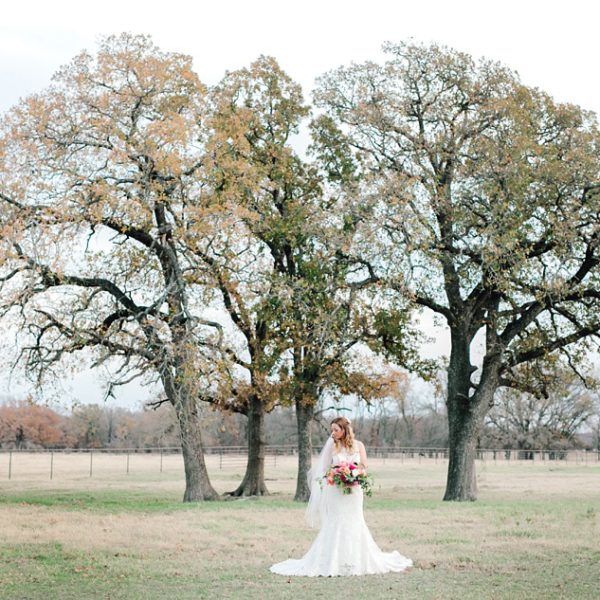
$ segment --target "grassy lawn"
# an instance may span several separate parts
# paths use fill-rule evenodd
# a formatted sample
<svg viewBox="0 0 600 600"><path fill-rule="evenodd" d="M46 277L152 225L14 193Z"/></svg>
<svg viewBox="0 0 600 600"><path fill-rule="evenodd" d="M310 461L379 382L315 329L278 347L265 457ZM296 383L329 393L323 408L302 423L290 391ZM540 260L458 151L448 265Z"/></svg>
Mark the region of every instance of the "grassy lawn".
<svg viewBox="0 0 600 600"><path fill-rule="evenodd" d="M291 501L294 485L294 462L282 459L267 474L271 496L260 499L245 499L193 505L181 504L182 482L179 469L159 473L141 468L127 475L107 469L91 479L62 465L61 477L48 481L32 476L0 481L0 598L5 599L207 599L306 599L330 597L388 599L597 599L600 595L600 466L479 464L480 500L474 503L442 503L445 464L373 461L372 470L376 480L376 494L365 502L365 515L374 537L384 551L395 549L414 559L415 567L406 573L354 578L289 578L271 574L267 568L275 562L304 554L316 533L303 525L303 506ZM232 489L242 473L237 466L213 471L214 485L221 491Z"/></svg>

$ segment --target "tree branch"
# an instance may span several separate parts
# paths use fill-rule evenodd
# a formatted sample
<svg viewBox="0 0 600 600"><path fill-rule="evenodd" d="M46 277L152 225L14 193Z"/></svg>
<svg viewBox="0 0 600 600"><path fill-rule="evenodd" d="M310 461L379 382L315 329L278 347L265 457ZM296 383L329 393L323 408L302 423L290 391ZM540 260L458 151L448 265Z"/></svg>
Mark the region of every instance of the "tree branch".
<svg viewBox="0 0 600 600"><path fill-rule="evenodd" d="M513 366L539 358L558 349L563 348L582 339L591 336L596 336L600 330L600 322L583 328L570 334L541 345L536 348L518 353L513 354L507 363L508 366Z"/></svg>

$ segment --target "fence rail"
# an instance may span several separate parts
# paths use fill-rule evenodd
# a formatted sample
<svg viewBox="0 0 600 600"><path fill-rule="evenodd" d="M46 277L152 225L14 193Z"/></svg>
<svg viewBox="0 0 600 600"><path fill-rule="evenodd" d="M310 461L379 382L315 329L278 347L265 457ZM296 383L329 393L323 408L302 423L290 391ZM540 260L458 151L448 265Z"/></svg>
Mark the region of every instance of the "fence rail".
<svg viewBox="0 0 600 600"><path fill-rule="evenodd" d="M119 456L123 458L120 468L128 475L132 467L131 458L139 455L156 456L155 468L162 474L164 466L173 468L172 457L181 455L181 447L156 447L152 448L31 449L0 449L0 477L4 474L10 479L14 477L19 455L38 457L41 468L34 469L37 474L54 479L56 471L55 457L67 455L74 457L80 455L86 459L78 468L92 478L98 461L105 457L112 456L116 460ZM478 449L476 455L477 460L498 463L556 463L583 465L600 465L600 451L595 450L517 449ZM389 461L435 462L448 460L448 448L385 447L369 447L369 458L375 460ZM247 460L247 446L219 446L205 448L206 459L210 469L243 468ZM298 450L296 445L265 446L265 458L267 466L276 468L278 457L288 457L297 455ZM177 461L177 468L181 468L181 463Z"/></svg>
<svg viewBox="0 0 600 600"><path fill-rule="evenodd" d="M600 450L572 449L476 449L476 456L477 460L560 460L580 462L585 460L600 462ZM81 448L0 448L0 454L22 453L35 454L88 454L92 453L109 454L181 454L181 446L168 447L123 448L117 447ZM368 447L369 456L380 458L399 458L403 457L418 458L448 458L448 448L434 447L398 447L382 446L380 447ZM247 446L212 446L203 448L206 455L247 455ZM295 445L266 445L265 450L265 455L277 455L281 456L297 454L299 448ZM317 445L312 449L316 454L321 448Z"/></svg>
<svg viewBox="0 0 600 600"><path fill-rule="evenodd" d="M581 456L594 456L596 461L600 461L600 450L589 450L578 448L557 449L539 448L526 449L518 448L477 448L477 458L484 460L490 457L497 458L525 460L531 460L549 458L559 460L581 460ZM58 453L69 454L86 454L93 452L108 454L154 454L158 453L169 454L181 454L181 446L160 446L144 448L124 448L108 446L97 448L0 448L0 454L17 453L40 454ZM428 448L408 446L368 446L369 456L394 456L407 455L434 458L434 455L448 457L448 448ZM219 454L247 454L248 446L209 446L204 448L204 453L208 455ZM298 446L294 444L265 446L265 455L288 455L292 456L298 453ZM317 444L312 448L316 454L321 447Z"/></svg>
<svg viewBox="0 0 600 600"><path fill-rule="evenodd" d="M600 463L600 450L572 449L559 450L555 449L476 449L476 459L484 461L489 460L496 461L532 461L536 462L543 461L559 461L581 463ZM387 458L401 458L448 459L449 452L448 448L394 448L377 447L368 449L370 457Z"/></svg>

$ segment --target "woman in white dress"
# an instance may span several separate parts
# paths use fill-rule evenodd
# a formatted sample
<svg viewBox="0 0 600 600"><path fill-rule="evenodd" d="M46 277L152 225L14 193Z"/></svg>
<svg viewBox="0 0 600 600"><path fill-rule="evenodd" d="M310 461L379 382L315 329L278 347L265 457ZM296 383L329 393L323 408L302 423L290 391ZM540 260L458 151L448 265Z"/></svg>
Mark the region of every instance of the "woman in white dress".
<svg viewBox="0 0 600 600"><path fill-rule="evenodd" d="M313 527L320 525L320 531L307 553L300 559L290 559L271 566L270 570L275 574L303 576L331 576L377 574L403 571L412 565L412 560L403 556L396 551L389 553L382 552L373 539L365 522L363 512L363 489L359 486L353 487L351 493L345 495L339 487L327 485L323 478L329 466L345 462L354 462L365 474L367 470L367 458L364 445L354 437L350 422L346 417L337 417L331 421L331 435L320 454L316 468L311 469L308 476L311 494L306 512L308 524Z"/></svg>

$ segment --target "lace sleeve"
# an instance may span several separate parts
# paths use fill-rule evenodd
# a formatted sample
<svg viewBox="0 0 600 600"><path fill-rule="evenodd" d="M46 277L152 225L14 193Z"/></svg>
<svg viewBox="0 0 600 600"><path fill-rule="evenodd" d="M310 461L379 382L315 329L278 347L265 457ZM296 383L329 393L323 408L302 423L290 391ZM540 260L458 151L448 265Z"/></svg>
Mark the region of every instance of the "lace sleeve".
<svg viewBox="0 0 600 600"><path fill-rule="evenodd" d="M318 457L316 462L307 474L308 484L310 491L310 496L306 510L305 516L307 524L311 527L318 527L321 523L327 511L326 502L326 496L323 492L322 485L323 478L332 461L334 441L330 436Z"/></svg>

